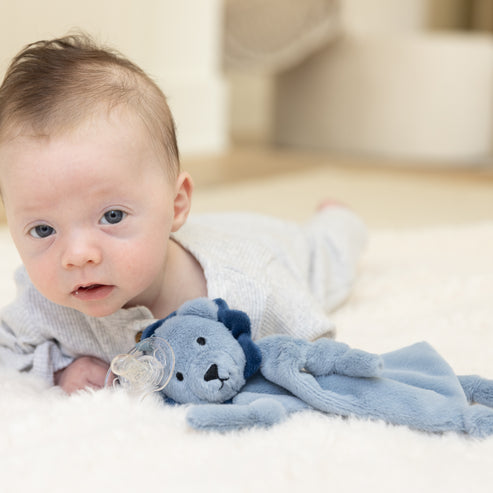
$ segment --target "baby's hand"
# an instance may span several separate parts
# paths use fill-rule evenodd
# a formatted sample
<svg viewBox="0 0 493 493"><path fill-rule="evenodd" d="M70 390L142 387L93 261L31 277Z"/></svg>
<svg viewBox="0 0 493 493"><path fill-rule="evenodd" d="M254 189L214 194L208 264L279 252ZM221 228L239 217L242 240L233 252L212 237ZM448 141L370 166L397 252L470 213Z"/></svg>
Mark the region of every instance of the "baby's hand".
<svg viewBox="0 0 493 493"><path fill-rule="evenodd" d="M55 384L60 386L63 390L69 394L81 389L88 388L93 388L98 389L104 386L105 380L109 365L103 361L97 358L89 356L84 356L77 359L64 369L55 373Z"/></svg>

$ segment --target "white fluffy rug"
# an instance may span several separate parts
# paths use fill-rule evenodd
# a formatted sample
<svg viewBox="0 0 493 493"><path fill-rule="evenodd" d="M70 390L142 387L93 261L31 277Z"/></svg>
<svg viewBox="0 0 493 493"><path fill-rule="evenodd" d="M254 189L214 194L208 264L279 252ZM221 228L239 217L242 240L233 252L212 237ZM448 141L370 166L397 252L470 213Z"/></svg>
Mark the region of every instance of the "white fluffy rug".
<svg viewBox="0 0 493 493"><path fill-rule="evenodd" d="M0 369L0 491L11 492L163 491L261 492L265 491L404 492L490 492L493 484L493 438L480 441L453 434L431 435L381 423L333 417L307 411L270 430L253 430L222 435L196 432L185 426L183 407L169 408L152 399L139 403L124 395L107 392L84 392L68 398L55 388L47 388L36 379ZM371 243L362 264L361 275L351 300L334 315L339 331L339 339L369 351L384 352L421 340L428 340L446 357L458 373L478 373L493 378L493 221L469 226L445 227L425 230L373 231ZM0 238L0 301L2 305L14 295L11 274L17 259L4 231Z"/></svg>

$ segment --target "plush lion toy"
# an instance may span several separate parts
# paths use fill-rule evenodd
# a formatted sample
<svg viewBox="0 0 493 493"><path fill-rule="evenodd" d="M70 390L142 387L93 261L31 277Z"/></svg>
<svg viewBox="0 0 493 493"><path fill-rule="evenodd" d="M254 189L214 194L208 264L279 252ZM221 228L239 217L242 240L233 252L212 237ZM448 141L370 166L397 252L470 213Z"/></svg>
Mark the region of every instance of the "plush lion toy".
<svg viewBox="0 0 493 493"><path fill-rule="evenodd" d="M186 303L170 316L151 325L144 331L142 340L137 347L145 355L152 343L164 339L172 347L175 357L175 366L167 384L160 391L167 401L194 404L187 410L187 421L193 427L199 429L229 430L255 426L267 427L279 422L291 413L306 409L313 409L332 414L376 419L429 432L456 431L483 438L493 433L493 381L476 376L457 376L443 358L428 344L423 342L381 355L371 354L330 339L321 339L311 342L282 335L270 336L255 342L250 338L250 320L244 312L229 309L225 301L200 298Z"/></svg>

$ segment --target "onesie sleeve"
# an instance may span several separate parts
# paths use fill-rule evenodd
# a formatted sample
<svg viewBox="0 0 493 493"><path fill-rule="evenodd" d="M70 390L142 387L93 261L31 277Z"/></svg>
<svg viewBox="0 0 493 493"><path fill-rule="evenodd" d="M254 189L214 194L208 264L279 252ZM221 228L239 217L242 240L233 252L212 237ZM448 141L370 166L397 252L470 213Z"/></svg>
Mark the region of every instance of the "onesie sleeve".
<svg viewBox="0 0 493 493"><path fill-rule="evenodd" d="M68 366L74 359L64 354L55 339L43 334L35 312L36 301L33 297L27 275L20 269L16 274L16 282L18 291L17 298L3 309L0 316L0 363L5 366L37 375L52 385L55 372Z"/></svg>

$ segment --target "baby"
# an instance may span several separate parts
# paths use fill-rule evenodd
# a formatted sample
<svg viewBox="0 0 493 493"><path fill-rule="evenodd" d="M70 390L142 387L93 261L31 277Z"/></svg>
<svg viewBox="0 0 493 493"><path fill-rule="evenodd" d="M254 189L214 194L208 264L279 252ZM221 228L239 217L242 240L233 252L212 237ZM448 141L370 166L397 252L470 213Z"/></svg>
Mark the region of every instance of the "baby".
<svg viewBox="0 0 493 493"><path fill-rule="evenodd" d="M0 88L0 189L11 234L24 265L16 272L17 297L0 315L0 363L38 375L70 392L87 387L102 388L110 359L132 348L144 327L176 310L185 301L201 296L220 297L250 315L254 338L281 332L310 339L333 334L333 327L326 314L348 297L366 234L361 220L349 210L340 206L324 207L304 226L252 214L189 215L193 188L191 176L180 169L173 119L162 91L141 69L116 52L98 46L84 34L30 44L13 61Z"/></svg>

